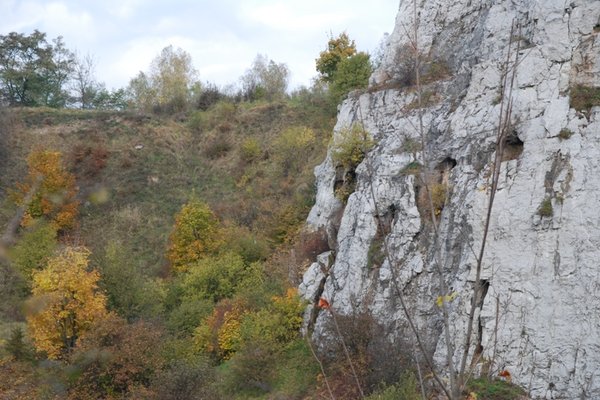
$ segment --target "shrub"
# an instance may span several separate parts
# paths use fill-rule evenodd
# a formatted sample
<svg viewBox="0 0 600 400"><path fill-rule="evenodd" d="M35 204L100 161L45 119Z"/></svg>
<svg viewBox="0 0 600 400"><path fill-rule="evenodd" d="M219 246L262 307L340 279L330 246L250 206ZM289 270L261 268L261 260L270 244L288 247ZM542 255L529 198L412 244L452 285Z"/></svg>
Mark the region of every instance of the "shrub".
<svg viewBox="0 0 600 400"><path fill-rule="evenodd" d="M402 374L398 383L378 390L366 398L366 400L421 400L421 394L418 381L412 371L407 371Z"/></svg>
<svg viewBox="0 0 600 400"><path fill-rule="evenodd" d="M375 144L370 134L361 126L357 124L348 129L341 130L335 138L332 148L332 159L335 165L343 166L346 169L354 170L362 161L368 152Z"/></svg>
<svg viewBox="0 0 600 400"><path fill-rule="evenodd" d="M263 238L252 232L247 228L243 227L234 226L226 228L225 236L227 241L226 247L227 249L240 255L246 264L264 260L268 257L269 251L269 247L267 241Z"/></svg>
<svg viewBox="0 0 600 400"><path fill-rule="evenodd" d="M215 399L219 398L214 387L214 383L216 379L214 370L208 361L202 360L187 361L182 360L172 363L167 369L159 372L153 381L151 387L152 394L151 399L158 400L196 400Z"/></svg>
<svg viewBox="0 0 600 400"><path fill-rule="evenodd" d="M563 128L559 133L558 137L562 140L566 140L570 138L574 133L570 129L566 128Z"/></svg>
<svg viewBox="0 0 600 400"><path fill-rule="evenodd" d="M72 162L75 168L79 169L82 176L90 178L96 177L106 166L109 155L107 148L103 145L92 146L88 145L78 144L73 147L71 151L71 156Z"/></svg>
<svg viewBox="0 0 600 400"><path fill-rule="evenodd" d="M402 170L401 173L407 175L418 175L422 169L422 165L417 161L413 161L405 166Z"/></svg>
<svg viewBox="0 0 600 400"><path fill-rule="evenodd" d="M431 211L433 207L433 214L437 217L440 215L445 205L447 192L447 185L440 183L435 183L431 182L426 186L424 185L419 188L417 202L417 206L423 219L431 220Z"/></svg>
<svg viewBox="0 0 600 400"><path fill-rule="evenodd" d="M255 161L260 157L262 152L260 144L255 138L246 138L242 143L240 147L240 153L241 159L245 162L249 163Z"/></svg>
<svg viewBox="0 0 600 400"><path fill-rule="evenodd" d="M359 52L349 57L343 59L338 63L331 86L331 93L335 102L339 102L344 97L351 91L357 89L365 89L368 85L368 81L372 71L369 54L363 52Z"/></svg>
<svg viewBox="0 0 600 400"><path fill-rule="evenodd" d="M435 60L424 64L424 72L422 78L422 83L426 84L441 80L447 78L451 73L450 69L448 65L445 61L441 60Z"/></svg>
<svg viewBox="0 0 600 400"><path fill-rule="evenodd" d="M591 87L580 85L571 88L570 99L571 107L579 111L589 111L593 107L600 106L600 87Z"/></svg>
<svg viewBox="0 0 600 400"><path fill-rule="evenodd" d="M196 107L200 110L205 111L215 104L221 100L224 96L220 91L218 87L214 84L208 82L200 88L200 92L196 100Z"/></svg>
<svg viewBox="0 0 600 400"><path fill-rule="evenodd" d="M207 122L206 112L202 111L197 111L192 113L187 122L188 128L197 133L203 132L206 126Z"/></svg>
<svg viewBox="0 0 600 400"><path fill-rule="evenodd" d="M24 333L22 327L16 327L12 330L9 338L4 345L4 348L15 360L20 361L32 360L34 356L34 350L32 346L26 341Z"/></svg>
<svg viewBox="0 0 600 400"><path fill-rule="evenodd" d="M162 369L165 363L161 354L161 342L164 332L157 326L145 321L139 321L128 325L124 319L112 315L96 324L87 337L83 339L70 360L72 364L80 369L79 374L74 374L70 394L72 399L103 398L110 398L116 394L115 398L126 398L126 394L148 386L156 373ZM132 394L131 398L139 398Z"/></svg>
<svg viewBox="0 0 600 400"><path fill-rule="evenodd" d="M378 232L378 235L371 241L368 252L367 259L367 267L370 268L379 267L382 265L386 258L384 245L385 237Z"/></svg>
<svg viewBox="0 0 600 400"><path fill-rule="evenodd" d="M552 217L553 215L553 209L552 200L550 197L546 197L541 203L538 209L538 214L542 217Z"/></svg>
<svg viewBox="0 0 600 400"><path fill-rule="evenodd" d="M300 126L296 126L285 129L274 141L273 146L274 157L276 161L280 166L284 176L288 176L288 174L300 172L309 158L312 150L316 142L316 137L315 133L311 128Z"/></svg>
<svg viewBox="0 0 600 400"><path fill-rule="evenodd" d="M273 296L269 305L265 308L256 312L247 314L242 323L241 328L241 336L245 342L255 342L262 341L268 343L273 347L280 347L298 338L303 319L302 316L305 305L298 296L296 289L288 289L285 296Z"/></svg>
<svg viewBox="0 0 600 400"><path fill-rule="evenodd" d="M330 250L326 232L324 228L319 228L318 230L310 232L304 231L300 233L298 237L294 241L294 247L297 257L302 260L314 261L318 255Z"/></svg>
<svg viewBox="0 0 600 400"><path fill-rule="evenodd" d="M498 379L493 379L479 378L469 380L466 391L475 393L477 395L477 399L486 400L518 400L523 398L527 394L523 389L508 382Z"/></svg>
<svg viewBox="0 0 600 400"><path fill-rule="evenodd" d="M194 346L196 351L203 352L220 361L229 359L238 350L241 343L241 320L246 311L246 306L241 302L227 299L220 302L214 309L211 315L206 318L194 332Z"/></svg>
<svg viewBox="0 0 600 400"><path fill-rule="evenodd" d="M41 270L46 264L48 260L53 254L57 247L57 230L54 224L44 221L40 221L28 227L27 227L18 243L11 249L10 254L12 260L14 264L23 275L29 279L34 271Z"/></svg>
<svg viewBox="0 0 600 400"><path fill-rule="evenodd" d="M188 266L187 273L183 276L182 289L182 296L192 298L197 297L211 300L215 302L225 298L229 298L233 296L237 285L243 281L246 271L244 262L241 256L233 253L226 253L218 256L206 257L193 264Z"/></svg>
<svg viewBox="0 0 600 400"><path fill-rule="evenodd" d="M203 152L206 157L210 159L216 159L224 156L233 148L232 144L227 136L219 134L217 135L212 135L205 143L204 147Z"/></svg>

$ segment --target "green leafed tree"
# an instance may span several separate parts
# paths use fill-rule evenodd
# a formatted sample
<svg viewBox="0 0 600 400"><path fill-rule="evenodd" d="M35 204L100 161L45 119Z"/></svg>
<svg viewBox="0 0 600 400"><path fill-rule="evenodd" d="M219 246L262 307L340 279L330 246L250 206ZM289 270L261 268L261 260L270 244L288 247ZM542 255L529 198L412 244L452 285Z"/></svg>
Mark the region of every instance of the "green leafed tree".
<svg viewBox="0 0 600 400"><path fill-rule="evenodd" d="M71 75L75 60L73 53L66 48L61 37L54 39L49 43L46 39L46 34L35 30L32 34L28 35L12 32L7 35L0 35L0 93L5 102L13 106L41 106L62 107L67 103L68 97L66 86Z"/></svg>
<svg viewBox="0 0 600 400"><path fill-rule="evenodd" d="M366 88L368 85L368 81L372 71L370 60L370 57L367 53L359 52L350 57L343 59L338 65L330 88L332 96L339 102L346 94L353 90Z"/></svg>

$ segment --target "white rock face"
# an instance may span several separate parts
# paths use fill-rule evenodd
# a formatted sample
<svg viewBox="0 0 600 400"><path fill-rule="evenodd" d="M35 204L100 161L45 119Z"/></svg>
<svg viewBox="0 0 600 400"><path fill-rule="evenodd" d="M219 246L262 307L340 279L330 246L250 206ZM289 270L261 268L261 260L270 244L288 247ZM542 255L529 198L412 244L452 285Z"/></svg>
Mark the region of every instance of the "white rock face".
<svg viewBox="0 0 600 400"><path fill-rule="evenodd" d="M440 370L445 368L446 352L440 308L435 304L440 292L439 272L433 260L440 260L444 283L457 296L449 305L452 336L455 346L454 363L460 359L475 276L475 253L481 244L495 139L499 119L502 66L507 57L513 22L520 27L513 30L512 43L520 42L519 60L512 97L513 103L511 153L502 168L483 265L483 276L489 287L476 316L471 353L480 344L480 359L490 363L493 370L509 370L514 381L528 390L533 398L600 399L600 142L600 107L584 112L570 108L571 88L581 85L600 87L600 0L437 0L421 1L418 27L420 52L430 60L447 65L452 72L422 89L432 94L427 107L422 109L429 167L457 164L441 177L449 192L439 219L438 241L434 243L431 219L418 211L419 183L405 168L417 159L422 161L423 152L408 149L407 143L420 143L419 122L414 89L397 87L404 75L403 62L410 57L408 32L414 27L412 1L401 0L395 31L390 35L383 65L372 75L369 93L351 95L341 106L335 131L360 122L378 143L356 169L356 189L345 205L335 196L336 170L330 155L315 171L318 184L317 201L307 220L312 228L326 227L336 258L325 274L322 267L329 254L324 255L307 273L301 291L312 301L319 296L319 281L326 279L321 294L340 315L367 311L398 337L412 339L399 298L400 291ZM381 248L385 237L392 260L373 265L373 254ZM545 198L552 203L552 215L541 217L538 211ZM314 328L318 335L327 315L320 313ZM385 221L384 235L378 230L378 221Z"/></svg>

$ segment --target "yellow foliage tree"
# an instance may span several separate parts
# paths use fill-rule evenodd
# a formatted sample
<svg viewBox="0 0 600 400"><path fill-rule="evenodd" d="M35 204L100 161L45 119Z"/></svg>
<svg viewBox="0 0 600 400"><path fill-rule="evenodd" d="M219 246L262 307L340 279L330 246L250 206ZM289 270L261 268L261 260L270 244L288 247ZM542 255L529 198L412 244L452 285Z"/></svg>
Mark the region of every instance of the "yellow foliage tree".
<svg viewBox="0 0 600 400"><path fill-rule="evenodd" d="M220 227L219 221L210 209L208 205L198 200L193 200L183 206L180 212L176 215L174 228L169 239L171 243L168 252L168 257L176 271L186 271L189 265L207 255L215 254L221 247L224 243L223 233Z"/></svg>
<svg viewBox="0 0 600 400"><path fill-rule="evenodd" d="M106 302L106 296L98 290L97 284L100 277L97 271L87 271L88 261L90 253L88 249L68 247L58 255L49 260L46 268L33 274L32 297L29 301L28 325L35 345L38 350L46 352L49 358L56 359L70 352L75 346L79 338L83 336L93 323L107 317Z"/></svg>
<svg viewBox="0 0 600 400"><path fill-rule="evenodd" d="M76 198L75 176L66 170L62 162L62 153L53 151L43 150L31 152L28 157L28 174L24 182L17 184L17 190L14 194L15 201L18 205L22 205L30 191L35 191L23 218L22 225L29 226L32 220L45 216L56 224L57 229L62 230L73 228L77 216L79 203Z"/></svg>

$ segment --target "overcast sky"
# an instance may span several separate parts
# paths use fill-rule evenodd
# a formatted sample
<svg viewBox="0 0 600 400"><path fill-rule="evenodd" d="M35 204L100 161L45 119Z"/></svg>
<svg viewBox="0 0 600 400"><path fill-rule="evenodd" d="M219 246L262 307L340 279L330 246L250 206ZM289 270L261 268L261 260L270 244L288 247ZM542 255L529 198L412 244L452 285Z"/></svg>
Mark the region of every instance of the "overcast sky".
<svg viewBox="0 0 600 400"><path fill-rule="evenodd" d="M32 0L0 0L0 35L14 31L29 34L35 29L48 33L48 40L62 35L68 48L83 54L90 53L97 59L96 76L110 88L122 87L141 70L146 71L152 59L167 45L179 47L190 53L202 81L210 81L222 86L236 81L251 64L257 54L264 54L275 61L286 63L291 71L291 83L293 87L303 84L308 85L315 75L314 62L320 51L324 50L330 33L336 35L345 30L355 41L359 50L374 52L385 32L392 33L399 0L169 0L70 0L54 1Z"/></svg>

